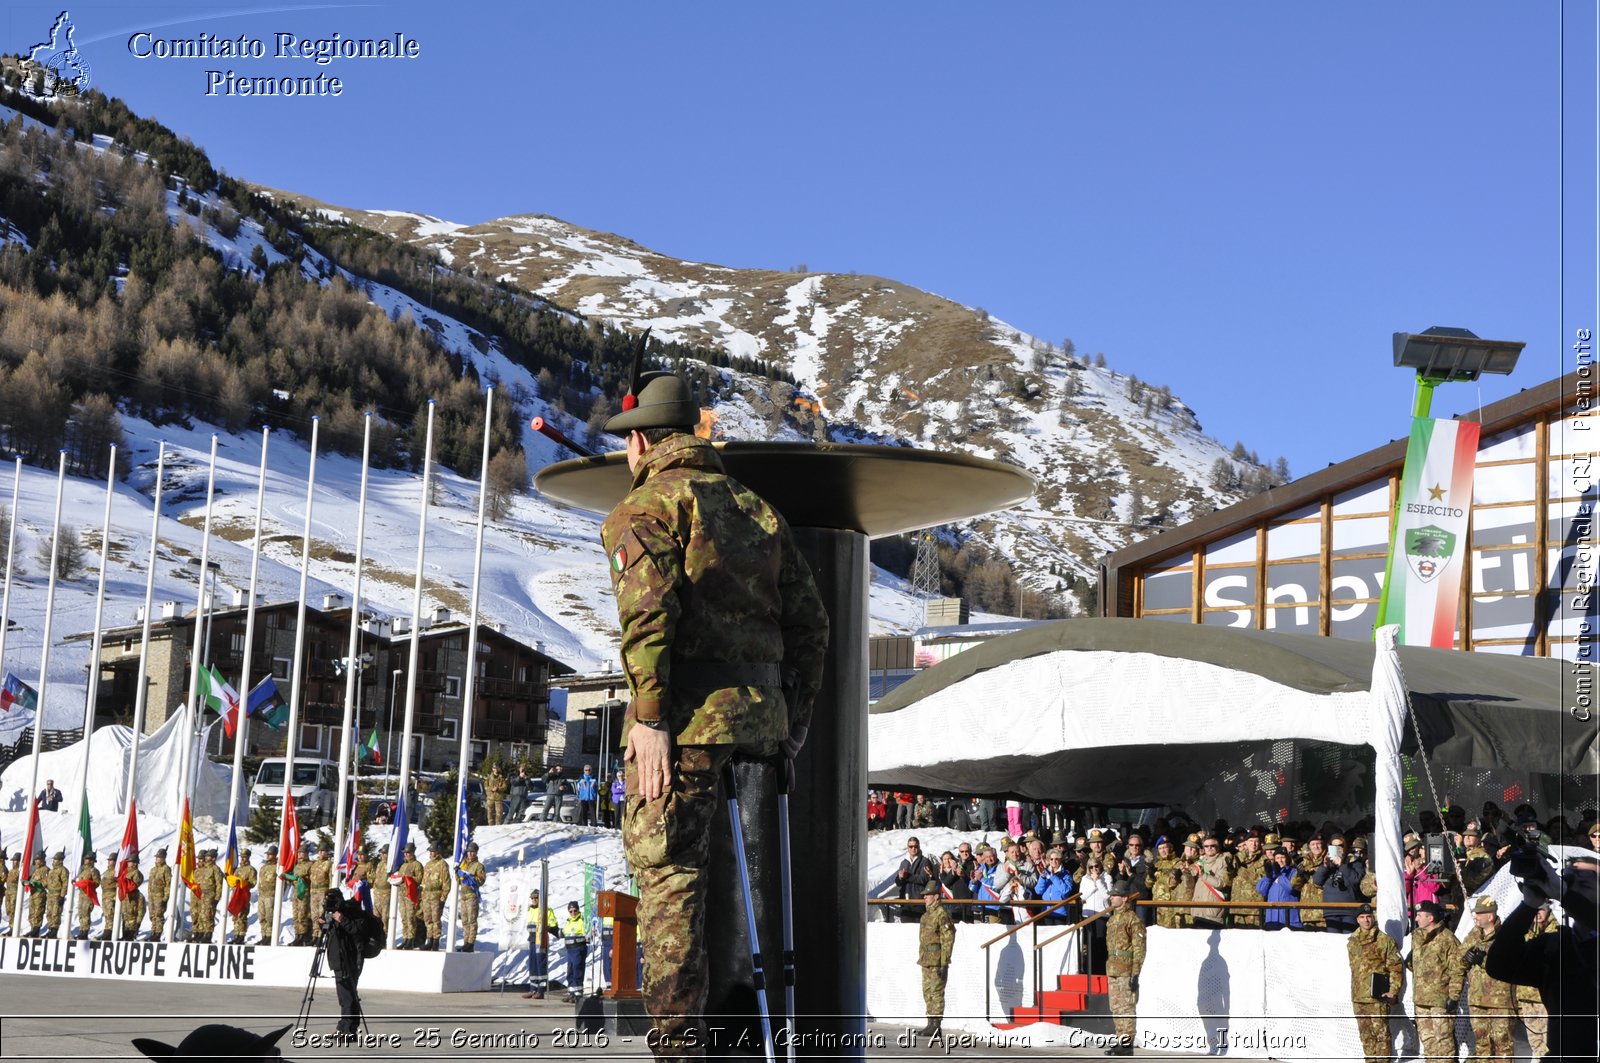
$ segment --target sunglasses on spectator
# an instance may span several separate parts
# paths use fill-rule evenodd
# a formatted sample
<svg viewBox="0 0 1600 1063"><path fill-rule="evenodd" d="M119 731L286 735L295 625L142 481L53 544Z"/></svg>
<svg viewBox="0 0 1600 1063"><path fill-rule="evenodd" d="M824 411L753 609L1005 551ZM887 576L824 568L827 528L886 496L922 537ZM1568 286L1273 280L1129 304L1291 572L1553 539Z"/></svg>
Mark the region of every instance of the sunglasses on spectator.
<svg viewBox="0 0 1600 1063"><path fill-rule="evenodd" d="M1202 847L1207 848L1218 848L1218 843L1209 841L1202 843Z"/></svg>

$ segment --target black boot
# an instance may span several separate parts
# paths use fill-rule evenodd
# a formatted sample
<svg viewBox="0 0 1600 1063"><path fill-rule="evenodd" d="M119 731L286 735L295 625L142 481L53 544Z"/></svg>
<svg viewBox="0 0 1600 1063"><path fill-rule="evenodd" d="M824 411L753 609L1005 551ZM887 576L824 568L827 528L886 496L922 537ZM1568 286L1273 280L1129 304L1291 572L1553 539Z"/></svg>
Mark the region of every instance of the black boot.
<svg viewBox="0 0 1600 1063"><path fill-rule="evenodd" d="M466 942L463 946L462 951L470 953L474 951L474 942Z"/></svg>

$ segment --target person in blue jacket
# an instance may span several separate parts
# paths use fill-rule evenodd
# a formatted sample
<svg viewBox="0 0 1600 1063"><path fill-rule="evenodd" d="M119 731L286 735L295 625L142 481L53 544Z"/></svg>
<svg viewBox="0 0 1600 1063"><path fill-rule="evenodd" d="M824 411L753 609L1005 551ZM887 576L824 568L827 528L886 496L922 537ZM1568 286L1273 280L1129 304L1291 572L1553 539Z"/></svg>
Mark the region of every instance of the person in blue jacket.
<svg viewBox="0 0 1600 1063"><path fill-rule="evenodd" d="M1265 900L1271 902L1297 902L1300 898L1300 889L1305 883L1304 873L1292 863L1284 850L1275 846L1276 835L1267 835L1268 846L1263 866L1263 874L1256 885L1256 891ZM1294 908L1272 908L1265 911L1265 928L1269 930L1281 929L1286 926L1297 930L1302 928L1299 910Z"/></svg>
<svg viewBox="0 0 1600 1063"><path fill-rule="evenodd" d="M1035 884L1038 899L1053 902L1067 899L1076 892L1071 873L1064 865L1062 849L1053 847L1045 856L1045 864ZM1067 908L1063 907L1040 919L1040 923L1060 925L1071 921Z"/></svg>
<svg viewBox="0 0 1600 1063"><path fill-rule="evenodd" d="M598 780L594 777L592 765L585 764L576 785L576 793L579 804L577 823L580 826L598 826Z"/></svg>

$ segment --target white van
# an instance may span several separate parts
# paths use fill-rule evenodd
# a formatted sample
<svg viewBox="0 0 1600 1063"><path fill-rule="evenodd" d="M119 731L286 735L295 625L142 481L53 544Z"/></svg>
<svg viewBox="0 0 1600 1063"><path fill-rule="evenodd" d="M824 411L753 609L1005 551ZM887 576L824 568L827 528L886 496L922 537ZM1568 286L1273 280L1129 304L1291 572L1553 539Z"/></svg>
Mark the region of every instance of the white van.
<svg viewBox="0 0 1600 1063"><path fill-rule="evenodd" d="M294 768L293 792L298 820L303 831L334 822L338 787L338 769L334 761L296 757ZM252 811L260 807L278 809L281 805L287 762L285 757L272 757L262 761L249 794L249 806Z"/></svg>

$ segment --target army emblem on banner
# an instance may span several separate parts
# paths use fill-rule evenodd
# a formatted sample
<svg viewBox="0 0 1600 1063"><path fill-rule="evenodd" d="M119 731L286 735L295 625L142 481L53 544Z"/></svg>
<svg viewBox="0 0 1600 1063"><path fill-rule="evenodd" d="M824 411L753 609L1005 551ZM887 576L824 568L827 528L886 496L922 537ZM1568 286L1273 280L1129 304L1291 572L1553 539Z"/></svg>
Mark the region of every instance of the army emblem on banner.
<svg viewBox="0 0 1600 1063"><path fill-rule="evenodd" d="M1457 540L1456 535L1435 525L1420 527L1405 531L1405 558L1413 571L1425 584L1435 578L1449 563L1454 554Z"/></svg>

